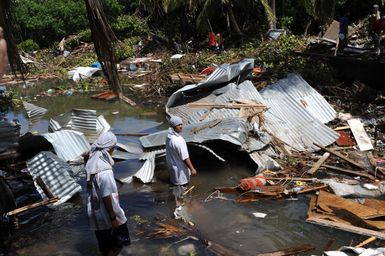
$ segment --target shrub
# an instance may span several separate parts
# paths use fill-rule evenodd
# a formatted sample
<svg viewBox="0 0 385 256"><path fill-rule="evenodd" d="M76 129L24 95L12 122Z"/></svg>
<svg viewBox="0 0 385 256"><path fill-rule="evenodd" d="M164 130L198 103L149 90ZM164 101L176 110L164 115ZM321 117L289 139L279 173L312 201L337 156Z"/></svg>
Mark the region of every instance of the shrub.
<svg viewBox="0 0 385 256"><path fill-rule="evenodd" d="M115 52L116 59L119 61L121 61L130 57L133 57L135 53L134 50L133 46L139 43L140 39L141 41L140 37L132 37L126 39L117 46Z"/></svg>
<svg viewBox="0 0 385 256"><path fill-rule="evenodd" d="M85 29L87 30L82 30L82 31L78 33L78 37L79 41L86 42L92 42L91 30L89 29Z"/></svg>
<svg viewBox="0 0 385 256"><path fill-rule="evenodd" d="M120 39L136 36L141 36L145 35L149 32L149 28L145 20L139 17L135 16L126 15L122 15L117 18L115 22L112 23L112 27L116 34Z"/></svg>
<svg viewBox="0 0 385 256"><path fill-rule="evenodd" d="M28 39L24 41L19 44L18 43L18 48L26 52L32 52L39 49L39 45L31 39Z"/></svg>

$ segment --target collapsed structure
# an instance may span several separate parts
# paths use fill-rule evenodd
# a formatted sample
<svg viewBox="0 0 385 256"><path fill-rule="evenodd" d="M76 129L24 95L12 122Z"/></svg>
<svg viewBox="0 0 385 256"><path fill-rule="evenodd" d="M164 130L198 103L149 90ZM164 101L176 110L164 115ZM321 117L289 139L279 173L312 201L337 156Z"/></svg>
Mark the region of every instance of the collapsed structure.
<svg viewBox="0 0 385 256"><path fill-rule="evenodd" d="M318 149L314 143L326 146L335 142L339 134L324 124L336 118L336 113L332 106L298 74L289 74L286 78L264 88L260 93L248 78L254 66L254 59L246 59L236 64L225 64L220 66L205 80L197 84L188 85L175 92L169 99L166 105L166 114L180 116L184 121L185 127L181 134L188 143L200 146L216 156L220 160L225 161L212 150L204 144L209 141L222 140L233 144L249 154L250 158L258 165L257 171L279 168L279 164L274 160L281 153L299 152L304 151L311 152ZM165 152L164 146L167 130L139 138L145 151L141 158L145 163L135 176L145 182L150 182L155 168L155 157Z"/></svg>

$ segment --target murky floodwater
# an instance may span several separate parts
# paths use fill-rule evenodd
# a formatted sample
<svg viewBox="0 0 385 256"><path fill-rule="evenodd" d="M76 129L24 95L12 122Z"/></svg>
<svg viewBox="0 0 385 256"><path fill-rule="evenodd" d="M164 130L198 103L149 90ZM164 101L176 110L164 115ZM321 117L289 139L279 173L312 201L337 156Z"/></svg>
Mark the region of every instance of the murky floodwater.
<svg viewBox="0 0 385 256"><path fill-rule="evenodd" d="M191 185L195 186L191 197L188 201L186 207L190 217L201 237L219 244L241 255L254 255L258 253L278 250L310 242L317 249L305 255L320 255L330 238L335 240L332 250L344 245L361 242L365 237L311 224L305 223L308 207L309 197L305 195L297 198L277 200L261 200L254 202L238 204L233 201L234 195L224 194L224 198L216 198L212 200L205 200L212 192L212 187L236 185L241 178L253 175L254 167L245 155L239 155L222 147L224 157L228 162L222 163L206 153L197 152L191 156L199 174L192 179ZM89 230L85 208L85 189L83 192L55 210L41 209L32 211L20 216L20 229L15 231L11 246L11 255L99 255L94 234ZM183 245L194 243L198 255L213 255L202 243L191 240L173 244L182 238L150 240L142 231L139 224L130 217L138 215L142 219L151 222L155 216L172 217L175 207L175 201L169 190L168 177L163 158L158 160L153 184L144 184L135 180L129 184L118 184L121 204L127 215L132 238L131 255L177 255L178 248ZM104 115L115 133L129 133L140 130L140 126L144 125L146 121L165 122L162 108L134 108L124 104L91 100L88 94L75 94L71 96L46 97L37 100L34 104L49 109L44 119L32 127L31 131L46 132L49 118L76 108L85 108L96 109L98 115ZM26 132L29 126L23 111L8 114L9 119L18 118L22 125L22 133ZM116 172L128 172L132 163L122 161L116 163ZM254 212L266 213L266 218L254 218ZM164 124L147 132L153 132L168 127ZM119 141L134 140L137 138L118 137ZM85 188L84 178L78 181Z"/></svg>

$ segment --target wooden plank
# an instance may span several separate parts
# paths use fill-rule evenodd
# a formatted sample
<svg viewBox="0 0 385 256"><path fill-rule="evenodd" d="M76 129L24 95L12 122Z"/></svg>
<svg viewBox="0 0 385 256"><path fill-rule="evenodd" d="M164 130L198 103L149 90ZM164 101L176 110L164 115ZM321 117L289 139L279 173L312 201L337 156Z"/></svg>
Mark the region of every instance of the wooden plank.
<svg viewBox="0 0 385 256"><path fill-rule="evenodd" d="M349 125L345 125L347 126L343 126L337 127L333 130L338 131L350 129L350 126Z"/></svg>
<svg viewBox="0 0 385 256"><path fill-rule="evenodd" d="M354 136L360 150L361 151L373 150L373 146L365 130L363 125L359 119L351 119L347 121Z"/></svg>
<svg viewBox="0 0 385 256"><path fill-rule="evenodd" d="M308 174L313 175L327 159L330 155L330 153L329 152L325 152L321 158L315 163L311 169L307 171Z"/></svg>
<svg viewBox="0 0 385 256"><path fill-rule="evenodd" d="M345 169L334 166L324 164L320 166L327 168L341 172L348 174L352 174L351 175L364 177L374 181L375 179L375 177L369 174Z"/></svg>
<svg viewBox="0 0 385 256"><path fill-rule="evenodd" d="M376 237L373 236L367 239L355 246L356 248L360 248L367 244L372 242L376 240Z"/></svg>
<svg viewBox="0 0 385 256"><path fill-rule="evenodd" d="M344 156L340 153L326 148L316 143L312 143L316 146L324 150L325 151L330 153L342 159L359 168L364 170L367 168L360 164Z"/></svg>
<svg viewBox="0 0 385 256"><path fill-rule="evenodd" d="M297 194L302 194L310 192L316 191L327 188L329 186L327 185L321 185L321 186L306 188L308 189L304 189L298 192L295 193Z"/></svg>
<svg viewBox="0 0 385 256"><path fill-rule="evenodd" d="M6 216L12 216L28 210L34 209L38 207L53 203L57 202L60 199L56 197L55 197L53 198L52 198L35 203L25 206L18 208L9 212L5 213Z"/></svg>
<svg viewBox="0 0 385 256"><path fill-rule="evenodd" d="M50 189L48 187L43 180L41 176L37 176L36 179L37 184L39 185L45 194L48 198L54 198L54 196Z"/></svg>
<svg viewBox="0 0 385 256"><path fill-rule="evenodd" d="M379 239L385 240L385 234L384 232L374 231L369 229L352 226L347 224L339 223L315 217L307 217L306 222L320 225L337 229L357 234L362 235L369 236L373 236Z"/></svg>

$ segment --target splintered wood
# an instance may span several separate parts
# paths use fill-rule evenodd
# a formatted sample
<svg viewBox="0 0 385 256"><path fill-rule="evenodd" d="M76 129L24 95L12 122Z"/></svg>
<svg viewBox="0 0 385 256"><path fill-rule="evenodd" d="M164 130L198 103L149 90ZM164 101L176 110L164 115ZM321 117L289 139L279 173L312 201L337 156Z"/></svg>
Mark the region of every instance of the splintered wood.
<svg viewBox="0 0 385 256"><path fill-rule="evenodd" d="M381 231L385 230L385 223L384 216L385 218L384 202L379 200L370 199L367 205L355 202L321 190L318 197L312 196L310 201L307 222L335 228L358 234L377 237L381 239L385 239L385 233Z"/></svg>

